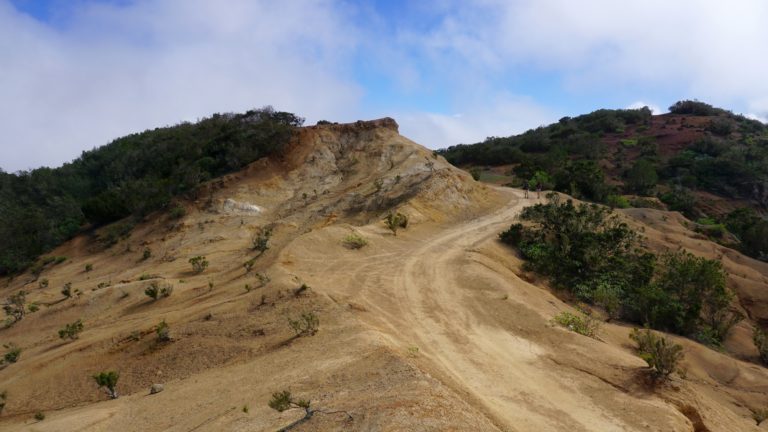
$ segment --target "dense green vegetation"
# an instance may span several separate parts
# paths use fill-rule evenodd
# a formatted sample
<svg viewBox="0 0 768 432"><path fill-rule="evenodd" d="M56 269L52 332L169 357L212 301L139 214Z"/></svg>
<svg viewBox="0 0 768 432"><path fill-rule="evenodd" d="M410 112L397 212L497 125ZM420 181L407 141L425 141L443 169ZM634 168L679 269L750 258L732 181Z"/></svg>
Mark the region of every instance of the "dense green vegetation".
<svg viewBox="0 0 768 432"><path fill-rule="evenodd" d="M591 204L575 205L571 200L563 201L555 194L551 194L547 203L526 207L521 214L522 223L515 224L500 234L501 240L519 248L528 268L539 273L549 276L556 287L566 290L582 300L603 307L610 316L693 337L715 346L723 340L729 330L741 317L733 314L728 309L733 295L725 286L725 275L720 262L697 257L683 251L668 252L659 256L642 249L642 238L607 207Z"/></svg>
<svg viewBox="0 0 768 432"><path fill-rule="evenodd" d="M32 264L38 256L76 234L87 224L102 225L131 216L142 216L153 211L169 207L174 196L191 192L204 181L238 169L255 160L278 152L289 139L294 129L303 123L303 119L290 113L274 111L269 107L240 114L217 114L194 123L184 123L171 127L154 129L120 138L105 146L84 153L77 159L58 168L43 168L11 174L0 171L0 238L4 239L0 252L0 275L21 271ZM126 222L115 228L114 238L107 239L108 245L129 232L133 224ZM174 209L173 216L177 218L179 211Z"/></svg>
<svg viewBox="0 0 768 432"><path fill-rule="evenodd" d="M439 151L449 162L459 166L502 165L510 164L517 180L511 184L518 187L526 181L569 194L577 198L622 207L622 203L617 197L624 193L659 197L670 210L680 211L693 220L703 217L715 217L717 223L725 223L724 215L705 214L698 202L697 191L705 191L729 198L750 201L755 209L763 212L768 206L768 126L761 123L699 101L680 101L670 107L671 116L666 117L664 133L652 128L654 119L647 108L636 110L600 110L574 118L566 117L553 124L510 137L491 137L482 142L470 145L458 145ZM753 257L765 258L768 254L767 240L748 240L747 232L761 234L760 239L764 239L768 224L764 216L755 213L748 226L733 232L743 242L752 241L741 249ZM654 134L668 134L691 129L697 132L680 152L660 152ZM705 118L697 121L702 127L686 121L688 117ZM538 180L543 177L551 181L545 182Z"/></svg>

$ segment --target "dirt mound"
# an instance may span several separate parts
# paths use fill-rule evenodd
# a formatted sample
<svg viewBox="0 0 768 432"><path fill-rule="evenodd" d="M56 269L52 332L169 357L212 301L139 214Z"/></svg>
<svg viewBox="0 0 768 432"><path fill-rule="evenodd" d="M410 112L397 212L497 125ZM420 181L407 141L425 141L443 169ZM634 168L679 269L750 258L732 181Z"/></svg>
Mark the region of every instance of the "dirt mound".
<svg viewBox="0 0 768 432"><path fill-rule="evenodd" d="M20 360L0 370L0 391L7 390L8 401L0 419L3 430L76 431L160 431L274 430L302 419L303 410L275 411L266 406L273 392L288 390L329 414L318 413L293 429L301 431L362 430L569 430L582 431L757 430L749 409L768 405L768 375L763 367L744 361L755 354L734 349L741 360L677 337L686 349L689 376L655 392L643 387L636 378L644 363L629 349L626 325L603 324L600 342L551 325L553 315L572 308L552 294L544 283L522 270L522 262L495 238L529 201L519 191L480 184L430 151L399 135L392 118L367 122L302 127L282 159L262 159L243 171L208 182L180 219L157 213L136 226L129 236L108 247L91 235L80 236L51 253L68 259L45 270L38 278L28 273L2 283L3 298L24 289L40 309L0 333L0 341L21 347ZM704 251L712 246L650 210L630 215L658 240ZM106 369L120 371L118 400L108 400L91 376ZM298 336L288 323L304 314L319 319L319 330L312 336ZM393 210L408 215L409 225L394 236L380 220ZM58 339L58 329L81 318L85 330L73 341ZM144 292L153 285L174 288L170 296L152 300ZM194 272L188 260L199 255L210 264L201 272ZM159 341L156 328L163 320L170 327L170 341ZM765 305L757 285L739 292ZM359 250L344 243L350 234L364 240ZM733 335L733 346L742 347L746 326ZM151 385L164 383L164 392L149 395ZM61 288L71 282L72 298L63 298ZM267 237L266 247L255 248L254 239ZM731 250L724 253L734 261L745 259ZM32 419L37 410L47 414L43 422ZM743 271L764 272L746 263ZM761 317L757 305L748 313Z"/></svg>

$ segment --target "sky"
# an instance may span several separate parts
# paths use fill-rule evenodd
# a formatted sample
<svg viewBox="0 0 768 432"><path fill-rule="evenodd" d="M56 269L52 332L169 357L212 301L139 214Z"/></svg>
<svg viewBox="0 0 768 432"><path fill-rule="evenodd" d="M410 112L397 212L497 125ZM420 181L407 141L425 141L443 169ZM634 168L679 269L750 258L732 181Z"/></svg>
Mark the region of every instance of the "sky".
<svg viewBox="0 0 768 432"><path fill-rule="evenodd" d="M44 166L57 166L125 134L202 118L217 112L240 112L268 105L303 116L309 125L321 120L345 122L389 116L397 119L402 134L432 149L481 141L489 136L506 136L601 108L650 107L659 114L681 99L696 99L765 121L768 117L768 2L761 0L506 0L361 1L335 0L0 0L0 169L11 172Z"/></svg>

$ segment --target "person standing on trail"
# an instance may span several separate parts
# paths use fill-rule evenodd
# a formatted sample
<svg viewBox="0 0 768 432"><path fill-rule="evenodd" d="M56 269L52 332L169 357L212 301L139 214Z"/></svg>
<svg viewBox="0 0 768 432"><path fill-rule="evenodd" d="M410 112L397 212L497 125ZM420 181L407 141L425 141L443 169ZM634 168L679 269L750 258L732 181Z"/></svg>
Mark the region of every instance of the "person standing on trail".
<svg viewBox="0 0 768 432"><path fill-rule="evenodd" d="M540 199L541 189L542 191L542 186L541 182L538 182L536 186L537 192L537 199Z"/></svg>
<svg viewBox="0 0 768 432"><path fill-rule="evenodd" d="M524 181L524 198L527 199L529 198L529 185L528 181Z"/></svg>

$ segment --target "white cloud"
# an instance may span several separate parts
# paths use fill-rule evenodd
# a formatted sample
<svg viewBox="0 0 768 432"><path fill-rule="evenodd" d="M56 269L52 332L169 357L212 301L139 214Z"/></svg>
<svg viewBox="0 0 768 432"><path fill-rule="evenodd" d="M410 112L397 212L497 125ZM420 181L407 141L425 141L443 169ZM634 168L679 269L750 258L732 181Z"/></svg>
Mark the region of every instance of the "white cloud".
<svg viewBox="0 0 768 432"><path fill-rule="evenodd" d="M422 41L424 55L444 58L446 53L453 53L462 59L455 64L469 74L481 70L489 73L518 75L521 69L555 73L568 91L581 97L605 96L632 86L670 95L673 99L695 98L719 105L748 109L768 97L768 80L764 79L764 71L768 69L768 56L762 55L768 46L768 3L761 0L683 0L671 2L664 0L627 1L597 0L574 1L570 0L477 0L469 2L456 2L454 9Z"/></svg>
<svg viewBox="0 0 768 432"><path fill-rule="evenodd" d="M486 103L473 106L467 106L465 112L458 114L443 114L422 112L414 113L403 113L395 116L400 126L400 133L420 144L433 149L443 148L460 143L472 143L480 141L490 136L507 136L522 132L533 127L551 123L559 116L529 100L517 99L508 96L490 100Z"/></svg>
<svg viewBox="0 0 768 432"><path fill-rule="evenodd" d="M625 108L628 109L639 109L644 107L648 107L654 115L661 114L667 111L665 110L661 110L657 105L646 103L642 101L638 101L632 103Z"/></svg>
<svg viewBox="0 0 768 432"><path fill-rule="evenodd" d="M0 150L0 167L9 171L42 165L57 165L78 155L79 151L102 145L119 136L144 129L202 117L214 112L241 111L267 104L314 119L352 117L358 106L361 90L348 76L349 53L353 51L355 29L349 26L343 10L326 1L279 2L265 1L231 1L223 4L201 0L145 1L126 6L82 4L62 26L53 28L17 12L9 3L0 0L0 129L4 130Z"/></svg>

